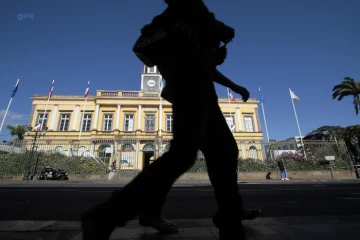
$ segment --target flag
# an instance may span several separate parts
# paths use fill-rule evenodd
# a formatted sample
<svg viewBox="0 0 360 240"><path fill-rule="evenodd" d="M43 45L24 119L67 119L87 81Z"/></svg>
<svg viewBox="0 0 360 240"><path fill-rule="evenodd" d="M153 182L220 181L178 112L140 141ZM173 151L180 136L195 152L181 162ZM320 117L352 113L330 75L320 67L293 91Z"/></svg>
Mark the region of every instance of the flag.
<svg viewBox="0 0 360 240"><path fill-rule="evenodd" d="M232 125L231 128L231 132L235 132L235 125Z"/></svg>
<svg viewBox="0 0 360 240"><path fill-rule="evenodd" d="M290 88L289 87L290 94L293 101L298 102L300 101L300 98L294 94Z"/></svg>
<svg viewBox="0 0 360 240"><path fill-rule="evenodd" d="M84 97L85 98L87 98L89 91L90 81L88 81L88 85L85 92Z"/></svg>
<svg viewBox="0 0 360 240"><path fill-rule="evenodd" d="M37 124L34 128L35 131L39 131L41 127L41 126L40 122L39 124Z"/></svg>
<svg viewBox="0 0 360 240"><path fill-rule="evenodd" d="M48 100L51 98L54 86L55 79L54 81L53 79L52 84L52 85L49 92L48 96Z"/></svg>
<svg viewBox="0 0 360 240"><path fill-rule="evenodd" d="M260 88L259 86L259 91L260 99L261 103L264 103L264 99L262 93L260 89Z"/></svg>
<svg viewBox="0 0 360 240"><path fill-rule="evenodd" d="M230 101L235 102L236 102L236 100L232 94L229 88L228 89L228 96L230 100Z"/></svg>
<svg viewBox="0 0 360 240"><path fill-rule="evenodd" d="M11 97L12 99L14 97L18 89L19 79L18 80L14 89L12 92Z"/></svg>

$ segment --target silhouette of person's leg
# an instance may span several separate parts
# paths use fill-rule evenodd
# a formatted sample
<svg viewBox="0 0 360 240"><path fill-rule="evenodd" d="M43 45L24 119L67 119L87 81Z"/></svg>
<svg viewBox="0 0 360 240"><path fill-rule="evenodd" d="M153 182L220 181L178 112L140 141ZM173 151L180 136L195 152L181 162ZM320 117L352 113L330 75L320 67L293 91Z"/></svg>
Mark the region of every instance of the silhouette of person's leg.
<svg viewBox="0 0 360 240"><path fill-rule="evenodd" d="M232 226L241 224L241 221L244 217L244 207L242 199L238 189L237 173L238 157L239 152L237 144L229 127L217 103L211 103L210 111L206 134L204 140L200 145L200 149L203 153L205 157L208 170L209 177L213 187L219 210L214 218L214 223L219 227L231 224Z"/></svg>

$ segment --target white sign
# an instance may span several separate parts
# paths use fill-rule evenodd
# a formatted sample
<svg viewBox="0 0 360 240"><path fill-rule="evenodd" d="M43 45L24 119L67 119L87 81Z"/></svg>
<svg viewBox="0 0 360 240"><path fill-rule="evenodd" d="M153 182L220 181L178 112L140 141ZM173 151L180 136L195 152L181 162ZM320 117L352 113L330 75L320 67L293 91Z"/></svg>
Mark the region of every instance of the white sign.
<svg viewBox="0 0 360 240"><path fill-rule="evenodd" d="M105 149L105 153L113 153L113 148L112 147L108 147Z"/></svg>
<svg viewBox="0 0 360 240"><path fill-rule="evenodd" d="M331 161L335 160L335 156L327 156L326 155L325 160L330 161Z"/></svg>

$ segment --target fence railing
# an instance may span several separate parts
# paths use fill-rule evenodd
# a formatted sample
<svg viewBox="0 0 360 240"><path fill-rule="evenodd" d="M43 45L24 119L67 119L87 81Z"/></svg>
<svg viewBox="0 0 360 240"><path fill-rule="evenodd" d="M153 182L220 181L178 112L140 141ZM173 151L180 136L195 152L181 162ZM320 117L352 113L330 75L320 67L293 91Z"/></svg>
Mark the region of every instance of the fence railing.
<svg viewBox="0 0 360 240"><path fill-rule="evenodd" d="M0 144L0 176L21 176L28 170L34 177L44 166L50 166L56 169L67 169L71 175L92 175L113 173L126 174L130 178L150 164L170 148L170 140L156 139L130 139L124 138L116 140L88 140L76 141L62 140L16 141L5 144ZM280 158L284 159L286 165L289 170L304 171L322 170L329 169L329 162L325 160L325 156L336 156L333 166L334 170L347 170L352 169L352 159L344 142L324 141L304 141L303 145L298 142L292 141L271 143L247 141L238 141L239 152L238 172L247 172L278 171L277 162ZM187 172L207 172L205 155L199 151L197 160L192 168ZM219 159L219 164L226 164L227 159ZM214 151L222 151L222 149L214 149ZM183 154L186 158L186 148Z"/></svg>

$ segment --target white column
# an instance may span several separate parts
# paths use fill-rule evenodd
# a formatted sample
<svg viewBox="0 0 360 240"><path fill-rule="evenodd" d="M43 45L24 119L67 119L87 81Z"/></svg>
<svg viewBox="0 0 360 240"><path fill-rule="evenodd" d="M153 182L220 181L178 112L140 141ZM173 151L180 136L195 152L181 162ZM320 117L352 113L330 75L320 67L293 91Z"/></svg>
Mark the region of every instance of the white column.
<svg viewBox="0 0 360 240"><path fill-rule="evenodd" d="M141 119L142 113L141 115L142 107L140 104L138 107L138 125L137 129L141 129Z"/></svg>
<svg viewBox="0 0 360 240"><path fill-rule="evenodd" d="M56 117L58 105L54 105L53 114L52 112L51 122L49 130L54 130L55 119Z"/></svg>
<svg viewBox="0 0 360 240"><path fill-rule="evenodd" d="M161 136L162 132L161 134L162 130L162 106L160 103L159 108L159 136Z"/></svg>
<svg viewBox="0 0 360 240"><path fill-rule="evenodd" d="M69 144L68 147L68 156L72 156L72 144Z"/></svg>
<svg viewBox="0 0 360 240"><path fill-rule="evenodd" d="M90 153L92 157L95 157L94 151L95 147L95 145L93 142L90 147Z"/></svg>
<svg viewBox="0 0 360 240"><path fill-rule="evenodd" d="M258 112L258 108L255 108L255 113L257 120L257 132L261 132L262 130L259 116Z"/></svg>
<svg viewBox="0 0 360 240"><path fill-rule="evenodd" d="M98 121L99 109L99 104L96 105L95 119L93 127L94 130L97 130Z"/></svg>
<svg viewBox="0 0 360 240"><path fill-rule="evenodd" d="M246 157L246 153L245 144L241 144L242 150L242 158L245 159Z"/></svg>
<svg viewBox="0 0 360 240"><path fill-rule="evenodd" d="M115 140L114 147L113 156L113 160L115 164L115 169L116 171L117 158L118 144Z"/></svg>
<svg viewBox="0 0 360 240"><path fill-rule="evenodd" d="M116 124L116 128L114 129L119 130L120 116L121 105L119 103L117 106Z"/></svg>
<svg viewBox="0 0 360 240"><path fill-rule="evenodd" d="M159 143L158 156L159 157L163 156L162 155L163 146L162 145L162 139L160 139Z"/></svg>
<svg viewBox="0 0 360 240"><path fill-rule="evenodd" d="M139 141L137 141L136 146L136 169L139 169L139 162L140 156L139 158L140 154L140 145Z"/></svg>
<svg viewBox="0 0 360 240"><path fill-rule="evenodd" d="M242 123L240 111L240 108L237 108L236 110L237 114L239 129L239 131L243 131Z"/></svg>
<svg viewBox="0 0 360 240"><path fill-rule="evenodd" d="M50 148L50 144L48 143L46 143L45 150L45 152L48 152Z"/></svg>
<svg viewBox="0 0 360 240"><path fill-rule="evenodd" d="M76 125L78 117L79 110L80 106L78 105L76 105L75 110L75 114L72 127L72 131L76 131Z"/></svg>

